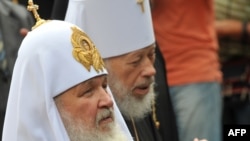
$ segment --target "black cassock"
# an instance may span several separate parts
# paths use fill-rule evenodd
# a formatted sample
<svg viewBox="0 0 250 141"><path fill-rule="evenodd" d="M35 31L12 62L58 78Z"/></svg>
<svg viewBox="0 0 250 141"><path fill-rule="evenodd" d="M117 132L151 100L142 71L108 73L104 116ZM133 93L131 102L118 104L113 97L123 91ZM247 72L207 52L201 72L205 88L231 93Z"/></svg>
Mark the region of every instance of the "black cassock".
<svg viewBox="0 0 250 141"><path fill-rule="evenodd" d="M159 133L155 126L155 125L152 119L151 115L149 115L144 118L140 120L136 121L134 121L134 125L133 126L132 120L125 120L126 123L134 140L135 141L163 141L162 138ZM137 136L138 138L140 140L137 140Z"/></svg>
<svg viewBox="0 0 250 141"><path fill-rule="evenodd" d="M155 81L156 85L155 87L156 99L155 103L157 120L160 122L159 131L163 139L163 141L179 141L175 115L170 97L168 84L166 79L166 75L167 73L165 69L165 60L164 60L160 50L158 44L156 44L156 56L155 65L154 63L156 70Z"/></svg>

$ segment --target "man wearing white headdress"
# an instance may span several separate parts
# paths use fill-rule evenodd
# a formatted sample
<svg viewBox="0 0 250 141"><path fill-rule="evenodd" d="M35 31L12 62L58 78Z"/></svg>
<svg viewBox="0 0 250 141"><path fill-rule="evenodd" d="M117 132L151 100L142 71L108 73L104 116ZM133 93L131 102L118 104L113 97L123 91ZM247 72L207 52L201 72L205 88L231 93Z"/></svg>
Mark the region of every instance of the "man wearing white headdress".
<svg viewBox="0 0 250 141"><path fill-rule="evenodd" d="M136 32L140 33L143 28L139 28L138 31L130 27L132 25L135 23L143 25L142 20L144 18L135 17L145 13L146 17L150 17L149 12L141 13L142 10L149 11L148 6L143 9L145 5L147 5L149 1L147 0L143 1L129 0L134 6L125 5L119 0L113 3L115 1L104 1L109 5L101 8L95 8L100 6L103 1L93 0L90 7L87 0L71 0L70 3L69 0L54 0L53 12L51 18L63 20L65 16L68 9L67 19L65 19L77 24L80 26L84 26L85 30L92 28L97 25L98 27L102 26L105 28L109 25L109 31L98 36L98 38L104 37L103 39L109 38L109 40L117 40L117 42L113 45L117 45L118 40L122 44L123 44L129 40L135 41L136 45L136 38L142 38L145 36L143 34L151 34L151 32L143 32L142 31L142 36L137 36L138 34L133 35L131 31ZM178 141L177 128L172 104L170 98L166 76L165 66L165 62L156 43L155 53L156 55L154 65L156 70L155 79L155 105L153 105L154 110L152 116L154 117L154 121L164 141L165 140ZM92 24L90 18L96 18L96 15L99 11L99 18L97 23L102 23L102 24ZM118 49L119 49L127 45L126 44L123 46L113 46ZM132 111L128 108L124 107L123 109L126 113L126 111ZM104 9L108 10L115 6L114 10L108 12ZM92 14L90 10L88 10L92 8L95 14ZM125 14L120 15L121 11L127 12ZM113 25L118 25L118 28L112 28ZM128 35L130 36L130 38L121 38ZM87 13L88 17L88 21L85 17ZM118 14L113 20L114 14ZM111 22L107 22L104 20L111 20ZM119 34L111 34L111 32L117 33ZM150 24L151 20L146 21ZM113 69L119 72L120 69L117 70ZM131 46L132 49L135 46ZM108 51L111 48L107 48ZM124 79L123 77L118 79ZM138 111L143 108L139 108ZM103 25L103 20L105 24ZM67 7L69 3L69 7ZM137 10L141 9L141 11ZM86 24L85 26L82 24ZM137 13L140 12L140 14Z"/></svg>
<svg viewBox="0 0 250 141"><path fill-rule="evenodd" d="M14 69L8 101L3 131L3 141L132 141L132 138L118 109L113 101L107 82L107 73L102 60L95 46L88 36L79 28L73 24L67 22L54 20L50 21L39 20L34 28L24 39L20 47Z"/></svg>
<svg viewBox="0 0 250 141"><path fill-rule="evenodd" d="M155 55L155 40L152 25L150 8L148 0L141 1L131 0L69 0L66 16L65 20L76 24L86 31L86 32L93 40L96 44L99 51L105 62L105 64L109 73L108 80L109 85L119 108L135 141L161 141L162 139L156 127L155 123L157 123L156 119L154 119L154 113L152 116L152 103L155 99L154 88L153 84L156 71L154 67Z"/></svg>

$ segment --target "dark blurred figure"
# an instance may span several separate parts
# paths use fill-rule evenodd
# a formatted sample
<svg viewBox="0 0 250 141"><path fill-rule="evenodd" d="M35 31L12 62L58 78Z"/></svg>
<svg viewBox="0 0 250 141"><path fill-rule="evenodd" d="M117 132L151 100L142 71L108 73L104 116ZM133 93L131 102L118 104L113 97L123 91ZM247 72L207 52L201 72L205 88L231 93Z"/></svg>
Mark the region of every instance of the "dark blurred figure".
<svg viewBox="0 0 250 141"><path fill-rule="evenodd" d="M223 94L224 98L223 121L224 124L246 124L250 125L250 35L250 23L249 25L250 17L250 1L248 0L232 1L234 0L215 0L216 20L216 27L219 38L220 50L220 59L222 66L222 70L224 75L223 80Z"/></svg>
<svg viewBox="0 0 250 141"><path fill-rule="evenodd" d="M64 20L66 15L66 12L68 4L68 0L54 0L54 5L52 10L51 17L53 19Z"/></svg>

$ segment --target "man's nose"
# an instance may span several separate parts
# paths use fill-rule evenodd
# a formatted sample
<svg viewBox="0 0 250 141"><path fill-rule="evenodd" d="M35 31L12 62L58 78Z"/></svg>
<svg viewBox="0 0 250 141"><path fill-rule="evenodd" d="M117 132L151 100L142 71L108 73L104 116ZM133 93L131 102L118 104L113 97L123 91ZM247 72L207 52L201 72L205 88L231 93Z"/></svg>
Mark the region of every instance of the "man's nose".
<svg viewBox="0 0 250 141"><path fill-rule="evenodd" d="M153 63L150 59L146 59L148 60L145 62L144 70L143 68L142 75L144 76L151 77L155 75L156 73L156 71Z"/></svg>
<svg viewBox="0 0 250 141"><path fill-rule="evenodd" d="M108 91L103 89L101 92L100 96L101 98L100 99L99 106L102 107L113 107L113 101L110 94L109 95Z"/></svg>

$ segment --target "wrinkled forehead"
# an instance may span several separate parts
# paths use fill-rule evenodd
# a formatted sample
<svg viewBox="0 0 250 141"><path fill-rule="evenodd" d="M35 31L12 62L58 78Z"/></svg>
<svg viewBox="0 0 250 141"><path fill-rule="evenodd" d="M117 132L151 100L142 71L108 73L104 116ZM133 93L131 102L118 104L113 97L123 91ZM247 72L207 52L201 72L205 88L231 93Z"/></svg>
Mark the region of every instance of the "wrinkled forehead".
<svg viewBox="0 0 250 141"><path fill-rule="evenodd" d="M104 60L114 60L112 59L117 58L121 60L121 61L125 61L126 58L131 59L134 57L148 54L151 54L155 52L156 44L154 43L150 45L145 47L146 48L139 49L125 54L113 57L111 57Z"/></svg>

